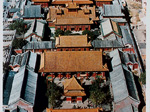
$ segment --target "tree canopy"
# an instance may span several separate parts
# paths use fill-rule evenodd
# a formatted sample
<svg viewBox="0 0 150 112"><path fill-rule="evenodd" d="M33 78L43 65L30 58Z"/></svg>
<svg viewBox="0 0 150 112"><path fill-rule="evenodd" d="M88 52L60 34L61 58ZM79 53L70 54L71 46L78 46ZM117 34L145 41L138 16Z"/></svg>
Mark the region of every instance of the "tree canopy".
<svg viewBox="0 0 150 112"><path fill-rule="evenodd" d="M27 44L27 41L23 39L14 39L12 43L12 48L15 49L22 49L23 46Z"/></svg>
<svg viewBox="0 0 150 112"><path fill-rule="evenodd" d="M104 81L101 79L99 78L95 80L92 84L90 88L90 97L91 101L95 104L96 108L97 106L102 104L102 103L108 103L112 100L109 100L108 99L111 99L111 96L109 91L109 87L108 86L104 86L102 85ZM109 101L106 102L106 100L107 100Z"/></svg>
<svg viewBox="0 0 150 112"><path fill-rule="evenodd" d="M15 22L9 25L9 28L12 30L16 30L16 33L20 35L26 32L27 30L27 28L25 28L25 22L24 24L23 20L16 20Z"/></svg>
<svg viewBox="0 0 150 112"><path fill-rule="evenodd" d="M64 32L64 35L70 35L72 32L69 30L68 30Z"/></svg>
<svg viewBox="0 0 150 112"><path fill-rule="evenodd" d="M58 37L60 35L64 35L64 31L60 29L57 29L55 32L55 37Z"/></svg>
<svg viewBox="0 0 150 112"><path fill-rule="evenodd" d="M82 33L82 35L86 35L87 34L89 36L91 40L94 40L95 38L95 36L93 32L89 30L84 30Z"/></svg>
<svg viewBox="0 0 150 112"><path fill-rule="evenodd" d="M70 35L72 32L70 30L64 31L60 29L57 29L55 32L55 37L58 37L60 35Z"/></svg>
<svg viewBox="0 0 150 112"><path fill-rule="evenodd" d="M146 72L142 73L141 74L141 78L140 76L139 81L143 82L142 83L142 84L146 84Z"/></svg>
<svg viewBox="0 0 150 112"><path fill-rule="evenodd" d="M53 108L58 106L57 103L58 103L57 100L59 101L61 96L62 96L62 88L58 86L52 81L53 82L48 82L47 89L47 94L46 94L48 98L48 101L52 109Z"/></svg>

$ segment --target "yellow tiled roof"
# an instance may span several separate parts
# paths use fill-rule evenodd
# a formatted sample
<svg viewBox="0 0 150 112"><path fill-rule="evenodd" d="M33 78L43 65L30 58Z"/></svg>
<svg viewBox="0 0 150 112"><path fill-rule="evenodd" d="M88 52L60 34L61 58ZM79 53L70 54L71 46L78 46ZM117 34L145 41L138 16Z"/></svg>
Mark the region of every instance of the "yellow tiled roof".
<svg viewBox="0 0 150 112"><path fill-rule="evenodd" d="M50 52L43 52L45 53L41 55L41 63L39 72L78 72L95 71L108 71L108 69L103 66L102 57L102 51L52 51Z"/></svg>
<svg viewBox="0 0 150 112"><path fill-rule="evenodd" d="M71 35L67 36L60 36L56 38L56 42L55 46L58 47L91 47L91 45L92 44L88 43L88 39L87 35Z"/></svg>

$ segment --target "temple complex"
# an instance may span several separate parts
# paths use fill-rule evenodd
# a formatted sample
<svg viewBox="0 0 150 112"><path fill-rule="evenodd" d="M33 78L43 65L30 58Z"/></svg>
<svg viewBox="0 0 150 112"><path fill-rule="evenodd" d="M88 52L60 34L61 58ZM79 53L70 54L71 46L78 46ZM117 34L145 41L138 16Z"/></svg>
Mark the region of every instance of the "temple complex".
<svg viewBox="0 0 150 112"><path fill-rule="evenodd" d="M49 27L55 27L55 29L60 29L66 31L64 30L79 31L84 30L88 29L86 30L91 30L91 25L96 24L99 19L96 15L95 6L86 6L86 5L82 7L80 7L78 3L74 2L69 2L65 4L65 7L60 7L59 5L54 7L55 6L51 6L50 5L49 10L47 17L47 21L49 25Z"/></svg>

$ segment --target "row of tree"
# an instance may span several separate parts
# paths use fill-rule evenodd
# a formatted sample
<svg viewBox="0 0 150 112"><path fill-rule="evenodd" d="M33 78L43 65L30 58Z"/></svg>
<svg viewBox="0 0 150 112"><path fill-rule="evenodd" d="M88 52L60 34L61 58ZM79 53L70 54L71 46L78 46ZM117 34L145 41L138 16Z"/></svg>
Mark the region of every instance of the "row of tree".
<svg viewBox="0 0 150 112"><path fill-rule="evenodd" d="M90 100L94 103L95 107L101 107L101 104L106 104L111 103L113 99L111 98L110 89L109 91L109 86L108 85L104 85L104 80L103 80L99 78L95 80L92 84L90 88Z"/></svg>
<svg viewBox="0 0 150 112"><path fill-rule="evenodd" d="M25 27L26 25L23 20L19 19L20 20L17 20L13 23L9 25L9 28L12 30L16 30L16 32L19 36L20 35L24 34L27 30L29 28Z"/></svg>
<svg viewBox="0 0 150 112"><path fill-rule="evenodd" d="M90 39L93 40L95 39L97 35L97 31L84 30L82 33L82 35L86 35L87 34ZM73 34L72 33L70 30L64 31L60 29L57 29L55 32L55 37L58 37L60 35L75 35ZM74 34L77 35L81 35L78 33ZM98 35L99 35L99 34L98 33Z"/></svg>

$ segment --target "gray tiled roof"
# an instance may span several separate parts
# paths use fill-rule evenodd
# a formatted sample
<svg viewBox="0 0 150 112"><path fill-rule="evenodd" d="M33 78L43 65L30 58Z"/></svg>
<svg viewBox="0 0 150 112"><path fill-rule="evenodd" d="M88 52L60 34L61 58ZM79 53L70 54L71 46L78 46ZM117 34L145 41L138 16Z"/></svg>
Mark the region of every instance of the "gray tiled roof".
<svg viewBox="0 0 150 112"><path fill-rule="evenodd" d="M29 5L25 6L24 14L23 18L35 18L44 17L41 13L41 5Z"/></svg>
<svg viewBox="0 0 150 112"><path fill-rule="evenodd" d="M36 53L30 52L30 57L28 63L28 65L30 68L31 69L34 71L35 67L36 67L37 55Z"/></svg>
<svg viewBox="0 0 150 112"><path fill-rule="evenodd" d="M20 107L18 107L13 110L9 112L28 112L28 111Z"/></svg>
<svg viewBox="0 0 150 112"><path fill-rule="evenodd" d="M130 63L128 62L135 64L133 63L137 63L136 57L135 54L131 53L129 53L123 52L119 50L120 57L123 64L125 64Z"/></svg>
<svg viewBox="0 0 150 112"><path fill-rule="evenodd" d="M120 36L122 36L121 32L120 27L117 22L115 22L116 24L117 25L113 26L112 22L114 22L110 19L104 19L101 21L100 28L101 26L101 31L103 36L106 36L112 33L112 32ZM114 27L119 31L117 33L114 29Z"/></svg>
<svg viewBox="0 0 150 112"><path fill-rule="evenodd" d="M125 107L124 107L118 111L116 112L134 112L131 104L129 105Z"/></svg>
<svg viewBox="0 0 150 112"><path fill-rule="evenodd" d="M128 70L126 66L123 66L124 74L126 79L127 87L128 91L130 96L136 100L139 101L139 99L136 87L134 80L134 78L132 72Z"/></svg>
<svg viewBox="0 0 150 112"><path fill-rule="evenodd" d="M127 23L127 20L123 18L112 18L110 19L116 22L125 23Z"/></svg>
<svg viewBox="0 0 150 112"><path fill-rule="evenodd" d="M134 78L132 72L130 72L126 66L121 63L121 61L120 57L119 52L118 50L115 50L110 52L110 56L112 57L112 66L113 70L110 73L110 78L112 86L113 93L114 97L114 102L116 103L123 100L128 97L132 97L133 98L135 102L139 102L139 98L137 92L136 86L134 80Z"/></svg>
<svg viewBox="0 0 150 112"><path fill-rule="evenodd" d="M126 16L122 13L121 9L121 6L118 4L115 4L111 5L104 5L104 16Z"/></svg>
<svg viewBox="0 0 150 112"><path fill-rule="evenodd" d="M14 71L10 71L6 80L6 82L3 89L3 105L8 105L9 98L10 96L10 92L12 87L12 83L15 75L17 73Z"/></svg>
<svg viewBox="0 0 150 112"><path fill-rule="evenodd" d="M28 76L27 77L27 81L24 95L23 99L28 102L29 102L34 105L34 104L36 93L37 82L38 74L33 72L34 71L32 71L28 69L27 72Z"/></svg>
<svg viewBox="0 0 150 112"><path fill-rule="evenodd" d="M16 18L17 20L16 15L20 20L21 15L20 12L16 12L15 14L14 12L13 19L15 19Z"/></svg>
<svg viewBox="0 0 150 112"><path fill-rule="evenodd" d="M27 66L24 66L20 68L18 73L15 76L12 84L12 88L10 94L9 102L8 104L10 105L18 101L19 99L20 101L20 98L26 101L32 105L34 105L34 104L36 93L37 82L38 74L34 72L27 68L25 67ZM25 92L22 92L23 91Z"/></svg>
<svg viewBox="0 0 150 112"><path fill-rule="evenodd" d="M121 28L121 30L123 38L122 38L124 45L128 44L133 45L133 40L132 42L131 36L129 32L127 27L123 26L119 27Z"/></svg>
<svg viewBox="0 0 150 112"><path fill-rule="evenodd" d="M20 67L25 66L23 65L27 65L34 70L36 65L37 58L37 54L30 51L28 51L22 54L19 54L15 56L16 55L12 55L10 60L10 64L11 66L20 65Z"/></svg>
<svg viewBox="0 0 150 112"><path fill-rule="evenodd" d="M92 41L92 46L95 48L120 48L125 47L123 45L116 40L96 40Z"/></svg>
<svg viewBox="0 0 150 112"><path fill-rule="evenodd" d="M9 11L9 13L14 13L18 11L20 11L20 9L18 8L11 8Z"/></svg>
<svg viewBox="0 0 150 112"><path fill-rule="evenodd" d="M24 52L26 53L15 55L17 56L13 55L12 54L10 61L10 65L14 66L17 65L23 66L23 65L27 64L27 60L28 58L29 52Z"/></svg>
<svg viewBox="0 0 150 112"><path fill-rule="evenodd" d="M123 70L122 65L117 65L119 66L113 67L113 71L111 72L110 73L110 78L112 86L113 94L114 98L114 102L118 102L123 100L129 96L126 83L124 74Z"/></svg>
<svg viewBox="0 0 150 112"><path fill-rule="evenodd" d="M19 72L15 75L12 85L12 90L11 88L10 96L8 104L9 105L19 100L21 96L21 92L24 78L25 72L25 66L21 67L23 68L20 68Z"/></svg>
<svg viewBox="0 0 150 112"><path fill-rule="evenodd" d="M110 57L114 57L113 58L111 62L112 66L113 67L117 66L121 64L121 60L120 57L119 52L116 48L116 50L112 51L109 53Z"/></svg>
<svg viewBox="0 0 150 112"><path fill-rule="evenodd" d="M39 41L37 42L28 42L25 46L24 45L22 49L50 49L55 48L55 43L51 41Z"/></svg>
<svg viewBox="0 0 150 112"><path fill-rule="evenodd" d="M45 24L41 22L34 20L31 24L31 25L28 31L26 32L24 37L26 38L28 36L33 33L43 38L44 33L45 29L44 28Z"/></svg>
<svg viewBox="0 0 150 112"><path fill-rule="evenodd" d="M20 65L21 61L21 55L19 53L17 56L16 55L13 63L13 66L18 65Z"/></svg>

